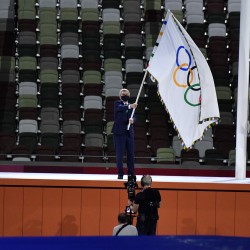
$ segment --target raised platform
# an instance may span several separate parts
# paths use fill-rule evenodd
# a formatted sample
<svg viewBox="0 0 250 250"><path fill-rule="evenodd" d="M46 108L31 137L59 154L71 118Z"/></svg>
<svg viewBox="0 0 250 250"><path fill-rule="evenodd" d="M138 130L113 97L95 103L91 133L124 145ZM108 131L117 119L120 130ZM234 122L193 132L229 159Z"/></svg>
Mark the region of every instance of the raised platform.
<svg viewBox="0 0 250 250"><path fill-rule="evenodd" d="M124 210L128 200L128 196L124 184L127 180L125 175L124 180L118 180L116 174L83 174L43 173L1 172L0 177L0 204L4 204L0 208L0 236L110 236L113 228L117 223L117 215ZM174 176L152 175L154 187L159 189L162 197L162 203L159 213L160 217L157 229L157 235L202 235L225 236L241 236L250 237L250 179L238 180L231 177L216 177ZM137 180L140 181L142 175L137 175Z"/></svg>
<svg viewBox="0 0 250 250"><path fill-rule="evenodd" d="M50 162L12 162L0 161L0 172L7 172L40 173L58 173L85 174L106 174L110 175L118 173L115 164L109 163L84 163ZM135 164L135 171L136 175L142 175L146 174L164 176L199 176L222 177L235 177L235 166L217 165L200 165L199 167L195 166L184 166L176 164ZM250 166L247 166L247 171L246 176L250 178ZM126 172L126 164L124 168Z"/></svg>

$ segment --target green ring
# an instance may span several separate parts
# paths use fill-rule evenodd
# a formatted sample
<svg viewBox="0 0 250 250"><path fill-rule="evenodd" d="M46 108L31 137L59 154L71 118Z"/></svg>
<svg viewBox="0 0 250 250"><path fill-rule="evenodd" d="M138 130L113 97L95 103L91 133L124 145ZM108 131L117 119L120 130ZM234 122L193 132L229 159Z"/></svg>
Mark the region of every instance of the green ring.
<svg viewBox="0 0 250 250"><path fill-rule="evenodd" d="M184 97L185 102L191 106L196 107L194 106L199 106L200 104L201 103L195 104L190 103L187 99L187 92L191 89L191 85L190 88L189 86L185 92ZM193 84L192 87L196 87L201 85L199 83L198 82L197 84Z"/></svg>

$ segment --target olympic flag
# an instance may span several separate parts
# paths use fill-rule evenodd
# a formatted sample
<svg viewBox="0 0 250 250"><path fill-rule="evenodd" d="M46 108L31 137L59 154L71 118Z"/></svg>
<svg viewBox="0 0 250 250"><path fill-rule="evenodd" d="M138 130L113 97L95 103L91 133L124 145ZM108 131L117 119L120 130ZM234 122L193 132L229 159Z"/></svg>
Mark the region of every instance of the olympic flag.
<svg viewBox="0 0 250 250"><path fill-rule="evenodd" d="M218 122L220 116L219 111L213 77L205 58L190 36L169 10L164 21L150 59L147 70L158 82L158 92L174 124L183 143L184 147L190 148L196 141L201 139L208 126Z"/></svg>

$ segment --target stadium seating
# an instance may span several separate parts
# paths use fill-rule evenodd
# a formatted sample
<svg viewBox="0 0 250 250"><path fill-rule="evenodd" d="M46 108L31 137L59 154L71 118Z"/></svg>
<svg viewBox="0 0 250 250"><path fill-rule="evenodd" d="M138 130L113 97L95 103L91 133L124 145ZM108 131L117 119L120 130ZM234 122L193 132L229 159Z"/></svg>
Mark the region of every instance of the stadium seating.
<svg viewBox="0 0 250 250"><path fill-rule="evenodd" d="M191 152L184 154L181 142L157 93L157 85L148 75L143 85L136 114L135 135L135 151L136 163L178 164L176 160L198 157L199 164L223 164L223 160L230 158L235 149L235 130L238 77L239 32L240 16L240 1L224 0L195 1L151 0L119 0L2 0L0 5L0 132L1 150L12 157L1 157L2 160L19 160L81 162L116 162L111 128L113 123L113 102L118 99L119 90L124 87L131 91L131 101L135 100L160 29L167 10L171 10L199 47L209 63L214 79L221 116L221 125L206 133L201 141L196 142ZM234 132L226 138L220 135L229 135L229 126ZM214 162L210 159L215 155L219 160ZM192 152L199 153L194 156ZM23 155L21 159L16 156Z"/></svg>

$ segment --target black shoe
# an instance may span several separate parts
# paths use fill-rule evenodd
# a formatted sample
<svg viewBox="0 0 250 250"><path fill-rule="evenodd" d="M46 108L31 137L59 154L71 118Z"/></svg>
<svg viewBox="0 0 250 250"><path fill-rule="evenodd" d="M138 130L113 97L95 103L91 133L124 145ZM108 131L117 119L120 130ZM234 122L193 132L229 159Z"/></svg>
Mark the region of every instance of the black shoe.
<svg viewBox="0 0 250 250"><path fill-rule="evenodd" d="M118 175L118 179L123 179L123 175Z"/></svg>
<svg viewBox="0 0 250 250"><path fill-rule="evenodd" d="M131 181L136 181L136 176L134 175L128 175L128 180Z"/></svg>

